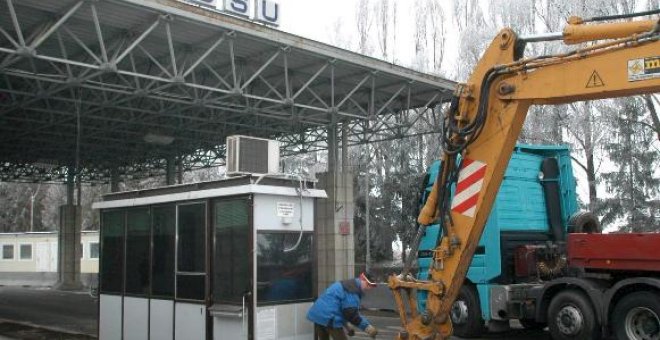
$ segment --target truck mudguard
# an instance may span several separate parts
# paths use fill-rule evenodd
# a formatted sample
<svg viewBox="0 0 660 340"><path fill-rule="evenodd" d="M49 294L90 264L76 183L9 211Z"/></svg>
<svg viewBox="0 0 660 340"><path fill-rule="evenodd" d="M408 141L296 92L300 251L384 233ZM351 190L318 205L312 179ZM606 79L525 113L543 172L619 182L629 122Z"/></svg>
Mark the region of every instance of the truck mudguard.
<svg viewBox="0 0 660 340"><path fill-rule="evenodd" d="M655 290L660 291L660 279L652 277L633 277L631 278L625 279L618 282L609 289L603 297L603 320L602 324L607 324L609 321L609 316L616 304L619 298L623 296L630 289L634 289L635 291L644 290Z"/></svg>
<svg viewBox="0 0 660 340"><path fill-rule="evenodd" d="M556 293L566 289L568 287L573 287L577 290L582 291L587 294L593 305L596 312L596 316L599 323L603 324L604 317L603 316L605 307L604 300L604 294L608 287L606 282L596 279L579 278L569 277L563 277L551 281L544 285L542 289L538 293L536 299L537 303L536 310L536 317L538 321L547 322L547 313L548 307L552 298Z"/></svg>

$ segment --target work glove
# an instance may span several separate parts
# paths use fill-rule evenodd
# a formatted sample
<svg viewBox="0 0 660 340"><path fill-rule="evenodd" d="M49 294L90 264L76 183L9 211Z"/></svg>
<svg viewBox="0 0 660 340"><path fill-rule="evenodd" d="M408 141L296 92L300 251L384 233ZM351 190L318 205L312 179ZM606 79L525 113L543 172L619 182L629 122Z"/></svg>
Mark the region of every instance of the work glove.
<svg viewBox="0 0 660 340"><path fill-rule="evenodd" d="M365 333L367 333L371 338L375 338L378 333L378 331L374 326L370 325L365 328Z"/></svg>
<svg viewBox="0 0 660 340"><path fill-rule="evenodd" d="M355 331L351 326L345 325L344 328L346 332L349 337L353 337L355 335Z"/></svg>

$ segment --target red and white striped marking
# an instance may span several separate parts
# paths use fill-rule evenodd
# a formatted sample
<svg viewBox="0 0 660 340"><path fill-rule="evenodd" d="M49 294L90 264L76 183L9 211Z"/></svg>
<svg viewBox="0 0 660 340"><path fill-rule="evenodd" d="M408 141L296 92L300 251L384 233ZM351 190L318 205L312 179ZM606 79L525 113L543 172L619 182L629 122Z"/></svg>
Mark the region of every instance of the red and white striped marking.
<svg viewBox="0 0 660 340"><path fill-rule="evenodd" d="M459 175L455 193L451 207L452 210L468 217L474 217L476 211L476 207L480 192L482 188L484 178L486 171L486 163L465 158L462 163L461 169Z"/></svg>

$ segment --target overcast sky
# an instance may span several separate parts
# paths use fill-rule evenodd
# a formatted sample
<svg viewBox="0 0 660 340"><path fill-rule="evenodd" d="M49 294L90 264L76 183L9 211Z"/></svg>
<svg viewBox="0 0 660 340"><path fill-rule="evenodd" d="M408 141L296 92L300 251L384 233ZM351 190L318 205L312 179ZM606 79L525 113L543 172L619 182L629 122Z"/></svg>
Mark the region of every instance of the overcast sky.
<svg viewBox="0 0 660 340"><path fill-rule="evenodd" d="M278 29L307 38L330 44L335 43L338 39L334 37L337 21L341 22L341 40L352 40L356 42L358 38L353 35L356 30L356 16L357 0L334 0L330 1L308 0L277 0L281 10L281 24ZM413 22L414 12L414 1L406 1L397 3L397 44L394 53L395 63L407 67L411 66L414 53L414 26ZM448 31L445 52L446 57L442 69L444 74L452 74L454 61L456 58L457 42L453 37L451 23L445 26ZM377 39L376 30L372 27L372 39ZM446 7L444 13L451 13L451 8Z"/></svg>
<svg viewBox="0 0 660 340"><path fill-rule="evenodd" d="M278 0L281 10L282 19L280 29L292 33L316 40L326 42L331 35L329 31L336 20L346 21L349 26L354 27L355 9L357 2L356 0L336 0L330 1L308 0Z"/></svg>

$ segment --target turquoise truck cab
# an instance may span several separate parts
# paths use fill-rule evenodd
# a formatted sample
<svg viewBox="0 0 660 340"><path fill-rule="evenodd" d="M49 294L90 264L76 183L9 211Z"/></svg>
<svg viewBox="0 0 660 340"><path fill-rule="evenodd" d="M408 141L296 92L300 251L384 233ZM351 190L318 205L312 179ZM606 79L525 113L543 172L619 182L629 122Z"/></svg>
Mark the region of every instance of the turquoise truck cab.
<svg viewBox="0 0 660 340"><path fill-rule="evenodd" d="M483 233L468 271L464 287L468 285L477 296L481 319L472 314L471 317L480 320L471 320L463 331L457 323L461 316L465 317L469 316L464 306L455 304L452 313L456 335L463 336L477 335L474 327L477 323L492 320L507 320L512 318L501 313L502 309L495 308L492 294L502 292L507 285L534 282L533 278L518 276L514 269L514 253L519 246L531 244L543 244L553 240L553 232L549 215L549 210L557 211L555 221L561 220L562 231L565 235L569 218L577 212L576 183L572 169L569 148L565 146L531 145L518 144L514 151ZM436 224L427 227L420 244L418 254L418 279L428 279L429 267L432 262L432 252L439 240L440 227ZM420 203L424 202L436 179L441 166L440 161L436 161L428 169L425 189ZM558 175L548 176L542 173L542 164L549 159L558 166ZM553 183L558 192L554 199L548 199L546 186ZM425 310L426 292L419 292L418 297L419 310Z"/></svg>

